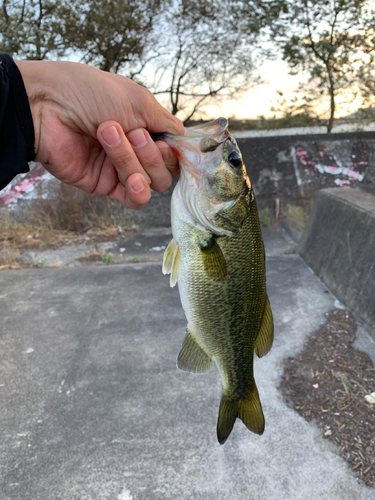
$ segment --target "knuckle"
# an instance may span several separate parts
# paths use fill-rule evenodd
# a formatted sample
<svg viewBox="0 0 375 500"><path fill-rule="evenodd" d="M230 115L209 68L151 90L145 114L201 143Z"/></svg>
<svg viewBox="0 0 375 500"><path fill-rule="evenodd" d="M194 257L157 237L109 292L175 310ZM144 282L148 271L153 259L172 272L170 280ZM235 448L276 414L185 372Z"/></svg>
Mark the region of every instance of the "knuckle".
<svg viewBox="0 0 375 500"><path fill-rule="evenodd" d="M144 163L145 167L153 170L159 169L164 167L164 163L159 152L157 151L152 151L154 152L150 152L147 156L147 160L144 161Z"/></svg>
<svg viewBox="0 0 375 500"><path fill-rule="evenodd" d="M163 192L167 190L171 185L172 183L172 179L171 175L167 175L161 179L160 178L156 184L155 182L155 186L153 182L152 186L152 189L157 192Z"/></svg>
<svg viewBox="0 0 375 500"><path fill-rule="evenodd" d="M131 151L130 151L126 148L119 148L121 149L114 150L107 153L110 158L112 162L116 164L116 166L124 166L126 167L130 165L134 160L134 156Z"/></svg>

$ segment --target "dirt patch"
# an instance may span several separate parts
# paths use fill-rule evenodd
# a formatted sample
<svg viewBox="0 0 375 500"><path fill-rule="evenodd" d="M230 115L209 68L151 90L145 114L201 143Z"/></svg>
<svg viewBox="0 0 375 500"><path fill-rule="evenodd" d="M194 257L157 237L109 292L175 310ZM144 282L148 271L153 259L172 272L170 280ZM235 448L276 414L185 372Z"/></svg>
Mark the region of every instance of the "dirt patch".
<svg viewBox="0 0 375 500"><path fill-rule="evenodd" d="M327 322L312 334L301 353L295 357L286 359L280 388L289 407L294 408L308 421L315 420L322 430L323 437L335 443L342 458L349 462L358 477L369 486L375 487L375 404L370 404L365 400L365 396L375 391L375 369L368 355L354 349L351 344L355 339L356 324L353 316L350 312L342 310L334 310L327 314Z"/></svg>
<svg viewBox="0 0 375 500"><path fill-rule="evenodd" d="M83 264L89 264L102 261L102 255L99 253L92 253L90 254L81 256L76 259L77 260Z"/></svg>
<svg viewBox="0 0 375 500"><path fill-rule="evenodd" d="M84 232L57 230L51 231L47 229L40 229L35 233L35 228L19 225L10 234L6 232L2 232L0 236L0 244L17 249L34 249L38 250L55 249L65 245L71 245L86 244L122 240L139 231L121 227L111 227L103 229L94 229Z"/></svg>

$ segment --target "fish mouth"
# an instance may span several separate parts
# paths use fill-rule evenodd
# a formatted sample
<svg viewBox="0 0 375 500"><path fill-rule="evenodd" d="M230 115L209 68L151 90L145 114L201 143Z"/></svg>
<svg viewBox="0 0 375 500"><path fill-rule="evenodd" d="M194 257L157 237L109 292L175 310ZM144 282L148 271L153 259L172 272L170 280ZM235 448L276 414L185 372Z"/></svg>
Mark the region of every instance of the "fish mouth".
<svg viewBox="0 0 375 500"><path fill-rule="evenodd" d="M202 124L196 125L192 127L185 128L185 135L175 135L167 133L154 133L150 134L154 141L163 140L172 146L180 140L189 141L191 138L194 142L199 140L199 150L203 153L214 151L229 138L228 125L228 120L222 116L216 119Z"/></svg>
<svg viewBox="0 0 375 500"><path fill-rule="evenodd" d="M202 153L213 151L224 142L228 139L229 134L228 129L228 120L222 116L212 121L187 128L185 137L197 138L201 138L199 142L199 148Z"/></svg>
<svg viewBox="0 0 375 500"><path fill-rule="evenodd" d="M221 117L208 123L191 128L192 132L200 132L203 136L199 143L199 147L202 153L214 151L222 144L227 140L229 136L228 127L228 119Z"/></svg>
<svg viewBox="0 0 375 500"><path fill-rule="evenodd" d="M223 157L225 145L232 137L228 130L228 119L221 117L209 122L185 128L185 135L175 135L167 133L158 135L158 139L164 141L169 145L179 162L181 169L181 174L188 173L194 177L196 182L206 175L206 170L207 166L219 165Z"/></svg>

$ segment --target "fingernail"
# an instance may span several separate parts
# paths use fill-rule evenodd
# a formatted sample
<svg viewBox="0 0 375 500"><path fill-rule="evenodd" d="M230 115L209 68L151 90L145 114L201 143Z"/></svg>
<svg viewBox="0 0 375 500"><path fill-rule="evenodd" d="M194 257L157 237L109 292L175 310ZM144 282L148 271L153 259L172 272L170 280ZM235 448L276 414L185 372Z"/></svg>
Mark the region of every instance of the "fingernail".
<svg viewBox="0 0 375 500"><path fill-rule="evenodd" d="M132 131L127 134L127 137L132 146L137 148L145 146L147 143L147 139L144 133L141 129L137 129L137 130Z"/></svg>
<svg viewBox="0 0 375 500"><path fill-rule="evenodd" d="M121 140L120 136L115 126L112 126L102 131L102 137L104 141L105 141L107 145L112 147L117 145L120 144Z"/></svg>
<svg viewBox="0 0 375 500"><path fill-rule="evenodd" d="M141 177L138 177L136 180L131 186L134 192L139 193L145 188L144 184Z"/></svg>

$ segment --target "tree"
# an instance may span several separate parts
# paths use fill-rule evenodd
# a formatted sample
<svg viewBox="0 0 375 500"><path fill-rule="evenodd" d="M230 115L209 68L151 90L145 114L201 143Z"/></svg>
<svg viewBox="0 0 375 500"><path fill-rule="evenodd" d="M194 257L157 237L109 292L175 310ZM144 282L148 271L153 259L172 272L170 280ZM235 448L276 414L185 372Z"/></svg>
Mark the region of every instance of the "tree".
<svg viewBox="0 0 375 500"><path fill-rule="evenodd" d="M82 61L89 63L105 71L120 72L126 72L131 76L142 69L147 60L146 49L151 50L151 41L154 25L166 0L64 0L61 18L65 19L60 30L61 35L67 45L82 54Z"/></svg>
<svg viewBox="0 0 375 500"><path fill-rule="evenodd" d="M256 35L259 31L256 19L253 15L253 35L245 37L241 28L241 20L236 17L237 8L242 2L230 0L58 0L54 2L47 0L2 0L3 9L0 15L0 37L1 49L17 56L33 59L59 58L72 52L86 62L106 71L119 72L148 85L154 93L168 95L172 113L184 113L186 121L191 119L198 110L215 100L232 98L247 90L256 80L254 75Z"/></svg>
<svg viewBox="0 0 375 500"><path fill-rule="evenodd" d="M268 17L275 19L269 27L271 37L281 51L283 60L288 63L291 74L305 73L309 76L307 84L301 85L299 90L305 92L305 100L311 108L312 101L316 104L328 99L329 105L329 115L326 123L328 134L332 129L337 109L337 101L340 96L349 97L353 100L359 94L365 95L372 86L374 71L374 38L375 16L368 0L273 0L264 6L268 11Z"/></svg>
<svg viewBox="0 0 375 500"><path fill-rule="evenodd" d="M131 77L141 70L146 61L145 57L146 47L151 46L151 36L157 16L165 0L59 0L55 1L43 0L2 0L2 9L0 15L0 47L2 51L29 59L58 59L67 54L74 52L81 56L82 61L93 64L103 70L116 72L127 71Z"/></svg>
<svg viewBox="0 0 375 500"><path fill-rule="evenodd" d="M185 122L189 121L197 111L214 100L232 98L248 89L255 82L254 71L254 39L244 37L232 13L232 2L228 0L217 1L195 0L182 0L174 2L159 26L159 49L160 57L154 63L153 79L148 85L156 95L165 94L169 99L171 114L184 113Z"/></svg>
<svg viewBox="0 0 375 500"><path fill-rule="evenodd" d="M51 57L56 58L63 56L66 51L66 47L61 38L56 34L59 23L59 9L61 5L61 1L37 0L2 0L2 8L0 14L0 51L6 52L12 55L29 59L40 60Z"/></svg>

